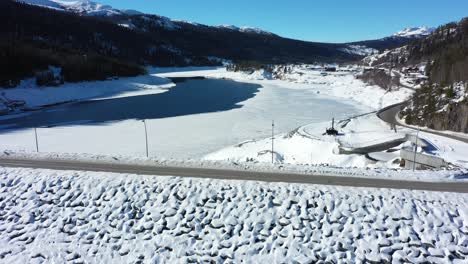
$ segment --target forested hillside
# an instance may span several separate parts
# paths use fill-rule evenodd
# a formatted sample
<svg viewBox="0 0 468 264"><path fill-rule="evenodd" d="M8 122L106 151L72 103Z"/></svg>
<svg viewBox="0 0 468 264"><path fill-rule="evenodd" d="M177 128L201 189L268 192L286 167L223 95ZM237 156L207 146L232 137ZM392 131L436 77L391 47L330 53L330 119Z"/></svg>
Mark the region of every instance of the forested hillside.
<svg viewBox="0 0 468 264"><path fill-rule="evenodd" d="M408 123L425 126L435 129L442 130L450 130L468 133L468 17L457 23L451 23L439 28L431 35L425 39L414 42L407 47L408 55L406 62L408 64L414 64L423 61L427 62L426 72L429 78L427 83L420 89L418 89L412 98L408 107L401 113Z"/></svg>
<svg viewBox="0 0 468 264"><path fill-rule="evenodd" d="M222 59L234 61L252 61L268 64L334 62L348 62L360 60L363 56L362 52L369 48L364 45L323 43L302 41L283 38L277 35L254 28L239 28L232 26L208 26L200 24L173 20L159 16L108 9L106 15L99 15L102 11L89 14L81 12L67 11L35 6L33 1L27 4L11 0L2 0L0 4L0 46L4 48L0 52L0 86L15 86L18 81L50 66L60 67L65 81L98 80L114 76L129 76L144 73L142 66L148 65L159 66L196 66L219 65ZM392 38L367 43L379 49L401 45L410 41L405 38Z"/></svg>
<svg viewBox="0 0 468 264"><path fill-rule="evenodd" d="M187 57L175 52L159 48L165 41L154 36L125 28L108 21L93 17L79 16L75 14L15 2L15 1L0 1L0 86L15 86L20 79L32 76L36 71L45 69L49 66L61 67L65 81L99 80L114 76L132 76L144 73L144 69L139 65L158 65L162 66L179 65L185 65ZM208 65L212 62L203 57L199 62L196 57L189 57L192 65Z"/></svg>

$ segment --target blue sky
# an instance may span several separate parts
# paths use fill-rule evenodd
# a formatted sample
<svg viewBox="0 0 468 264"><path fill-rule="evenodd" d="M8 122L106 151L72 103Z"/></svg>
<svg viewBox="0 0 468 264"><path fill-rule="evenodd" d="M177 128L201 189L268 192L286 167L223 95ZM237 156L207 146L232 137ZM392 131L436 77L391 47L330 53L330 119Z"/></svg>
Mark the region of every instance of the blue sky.
<svg viewBox="0 0 468 264"><path fill-rule="evenodd" d="M285 37L312 41L333 42L344 42L378 38L390 35L406 27L415 26L437 26L448 22L460 20L463 16L468 16L468 0L394 0L390 1L368 0L337 0L333 1L325 0L298 0L294 1L260 0L239 0L233 1L211 0L96 0L121 9L133 9L147 13L163 15L174 19L187 20L209 25L232 24L238 26L249 26L258 27L275 33Z"/></svg>

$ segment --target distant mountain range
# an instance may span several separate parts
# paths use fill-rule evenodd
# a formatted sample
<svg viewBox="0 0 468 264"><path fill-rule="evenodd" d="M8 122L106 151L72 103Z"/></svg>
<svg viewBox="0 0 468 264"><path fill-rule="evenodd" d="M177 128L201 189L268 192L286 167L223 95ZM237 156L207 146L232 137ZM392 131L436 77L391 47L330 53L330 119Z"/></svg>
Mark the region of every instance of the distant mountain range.
<svg viewBox="0 0 468 264"><path fill-rule="evenodd" d="M135 15L143 13L133 10L123 10L115 9L110 6L87 0L68 1L54 0L18 0L18 2L28 3L29 4L44 7L51 8L56 10L67 11L76 13L84 15L95 16L104 16L127 15Z"/></svg>
<svg viewBox="0 0 468 264"><path fill-rule="evenodd" d="M62 0L16 0L19 2L27 3L33 5L50 8L58 10L76 13L81 15L94 16L107 16L144 15L143 13L135 10L120 9L116 9L110 6L87 0L66 1ZM436 28L424 27L410 27L398 32L390 37L415 38L426 36L433 32ZM232 25L222 25L216 26L217 28L248 33L252 33L274 35L273 33L258 28L250 27L240 27ZM184 21L177 21L162 17L159 18L176 23L190 23L188 24L203 26L203 25L196 23Z"/></svg>

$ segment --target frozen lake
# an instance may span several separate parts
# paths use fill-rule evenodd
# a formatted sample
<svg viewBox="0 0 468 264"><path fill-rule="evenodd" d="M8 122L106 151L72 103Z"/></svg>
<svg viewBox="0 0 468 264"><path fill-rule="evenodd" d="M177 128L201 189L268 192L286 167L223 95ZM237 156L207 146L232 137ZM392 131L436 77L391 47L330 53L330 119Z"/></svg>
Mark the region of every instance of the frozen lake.
<svg viewBox="0 0 468 264"><path fill-rule="evenodd" d="M251 139L261 139L271 135L271 122L275 119L275 133L288 132L302 125L328 121L334 117L340 119L363 111L343 100L318 95L313 86L309 88L294 88L292 84L285 85L275 82L265 82L260 85L220 79L205 79L178 82L176 86L161 94L147 95L98 101L92 101L54 107L43 110L15 119L1 120L0 145L2 149L34 151L35 147L33 128L38 127L40 150L44 152L58 152L145 156L144 129L141 119L147 119L150 155L165 158L198 158L227 146Z"/></svg>
<svg viewBox="0 0 468 264"><path fill-rule="evenodd" d="M237 82L229 80L213 79L175 78L177 85L164 93L91 101L87 101L52 107L33 112L29 115L19 118L0 121L0 125L8 125L10 129L21 128L50 127L65 124L81 123L96 124L113 121L118 121L132 119L157 119L230 110L242 107L237 104L255 96L261 86L260 85Z"/></svg>

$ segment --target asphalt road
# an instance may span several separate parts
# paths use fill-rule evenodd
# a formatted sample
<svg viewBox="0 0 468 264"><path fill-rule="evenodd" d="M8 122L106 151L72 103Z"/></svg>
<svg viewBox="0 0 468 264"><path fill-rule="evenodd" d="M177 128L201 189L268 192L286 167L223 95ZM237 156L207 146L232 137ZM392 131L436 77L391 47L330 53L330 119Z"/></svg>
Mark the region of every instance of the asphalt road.
<svg viewBox="0 0 468 264"><path fill-rule="evenodd" d="M401 123L398 121L396 117L401 110L402 110L406 103L400 103L398 104L392 105L383 109L379 111L378 110L377 116L382 120L388 123L400 126L406 127L411 129L415 129L415 128ZM468 143L468 139L467 138L459 137L455 135L451 135L429 130L421 129L421 131L453 139Z"/></svg>
<svg viewBox="0 0 468 264"><path fill-rule="evenodd" d="M2 158L0 161L0 166L7 167L34 168L42 169L63 170L87 171L121 173L164 176L171 176L228 180L242 180L272 182L295 183L326 185L354 187L365 187L395 189L420 190L446 192L468 193L468 182L452 182L437 183L414 181L389 180L383 179L335 176L329 176L298 174L279 172L271 172L273 173L247 171L195 168L188 168L157 166L105 163L74 161L46 160L32 160L8 158Z"/></svg>

